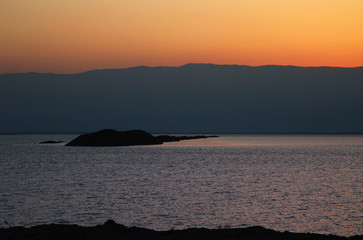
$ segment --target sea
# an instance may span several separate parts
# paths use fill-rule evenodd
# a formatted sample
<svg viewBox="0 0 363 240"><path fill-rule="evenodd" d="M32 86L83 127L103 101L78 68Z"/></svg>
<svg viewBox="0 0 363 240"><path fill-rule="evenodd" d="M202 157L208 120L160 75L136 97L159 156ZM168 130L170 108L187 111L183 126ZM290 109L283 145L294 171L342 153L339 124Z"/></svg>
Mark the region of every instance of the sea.
<svg viewBox="0 0 363 240"><path fill-rule="evenodd" d="M65 147L65 143L53 144L38 144L42 141L51 140L70 141L78 135L0 135L0 227L24 226L28 227L43 224L77 224L83 226L93 226L101 224L110 219L127 226L135 226L158 230L196 228L236 228L252 226L261 226L279 231L304 232L350 236L363 234L363 135L266 135L257 134L253 135L221 135L217 138L211 138L173 142L161 145L121 147Z"/></svg>

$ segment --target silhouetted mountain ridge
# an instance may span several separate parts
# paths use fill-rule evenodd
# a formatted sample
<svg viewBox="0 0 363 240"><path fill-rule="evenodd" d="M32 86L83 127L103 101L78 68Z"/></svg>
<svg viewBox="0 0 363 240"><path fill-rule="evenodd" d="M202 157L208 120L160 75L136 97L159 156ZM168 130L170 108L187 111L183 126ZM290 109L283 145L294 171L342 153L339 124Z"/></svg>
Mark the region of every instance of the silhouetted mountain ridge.
<svg viewBox="0 0 363 240"><path fill-rule="evenodd" d="M159 66L155 67L145 66L138 66L126 68L95 69L83 72L67 74L67 73L60 74L52 73L33 72L17 73L10 73L0 74L0 76L17 75L58 75L79 75L98 72L102 72L106 73L107 72L128 71L144 69L173 69L194 68L198 68L202 67L206 69L207 68L257 68L255 69L264 68L272 68L279 69L294 68L299 69L297 68L308 69L343 69L341 70L348 69L353 69L362 70L363 66L351 67L344 67L322 66L307 66L285 65L264 65L256 66L244 65L232 64L234 65L228 64L223 64L201 63L188 63L177 67L171 66Z"/></svg>
<svg viewBox="0 0 363 240"><path fill-rule="evenodd" d="M138 67L122 69L103 69L74 74L25 73L0 75L0 106L2 113L0 120L0 132L88 132L103 128L126 129L140 128L152 132L183 133L297 133L363 133L363 67L351 68L325 67L267 66L218 65L210 64L187 64L179 67Z"/></svg>

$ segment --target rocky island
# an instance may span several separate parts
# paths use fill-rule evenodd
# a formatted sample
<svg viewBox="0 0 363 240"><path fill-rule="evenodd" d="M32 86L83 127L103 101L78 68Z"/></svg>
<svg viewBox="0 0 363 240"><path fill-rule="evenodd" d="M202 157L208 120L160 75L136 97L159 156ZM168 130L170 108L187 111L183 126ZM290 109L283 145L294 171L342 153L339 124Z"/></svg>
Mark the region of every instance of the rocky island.
<svg viewBox="0 0 363 240"><path fill-rule="evenodd" d="M154 136L142 130L132 130L123 132L110 129L105 129L100 131L92 133L86 134L81 135L76 138L65 145L66 146L104 146L102 147L111 146L123 146L146 145L153 145L162 144L165 142L172 142L176 141L197 139L213 137L218 137L216 136L206 136L202 135L194 136L172 136L166 135Z"/></svg>

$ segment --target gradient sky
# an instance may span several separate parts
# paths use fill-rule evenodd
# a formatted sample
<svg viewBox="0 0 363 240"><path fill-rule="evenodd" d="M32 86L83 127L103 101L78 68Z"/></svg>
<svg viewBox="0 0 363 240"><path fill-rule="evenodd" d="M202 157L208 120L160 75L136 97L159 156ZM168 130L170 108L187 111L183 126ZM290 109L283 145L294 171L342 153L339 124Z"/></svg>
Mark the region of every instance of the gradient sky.
<svg viewBox="0 0 363 240"><path fill-rule="evenodd" d="M140 65L157 66L177 66L192 62L224 64L259 65L272 64L310 66L331 66L354 67L363 65L363 0L0 0L0 73L27 72L31 71L38 72L72 73L101 68L122 68Z"/></svg>

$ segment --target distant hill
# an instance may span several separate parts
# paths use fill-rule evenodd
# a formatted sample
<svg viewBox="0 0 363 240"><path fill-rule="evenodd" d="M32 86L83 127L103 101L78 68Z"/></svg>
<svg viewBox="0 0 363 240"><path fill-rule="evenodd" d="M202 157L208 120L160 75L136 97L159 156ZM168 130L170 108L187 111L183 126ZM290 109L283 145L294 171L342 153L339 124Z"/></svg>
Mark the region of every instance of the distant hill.
<svg viewBox="0 0 363 240"><path fill-rule="evenodd" d="M188 64L180 67L138 67L123 69L111 69L97 70L76 74L53 74L31 73L9 74L0 75L0 132L87 132L107 128L122 130L131 129L143 129L155 133L363 133L363 67L351 68L277 66L263 66L257 67L233 65Z"/></svg>

